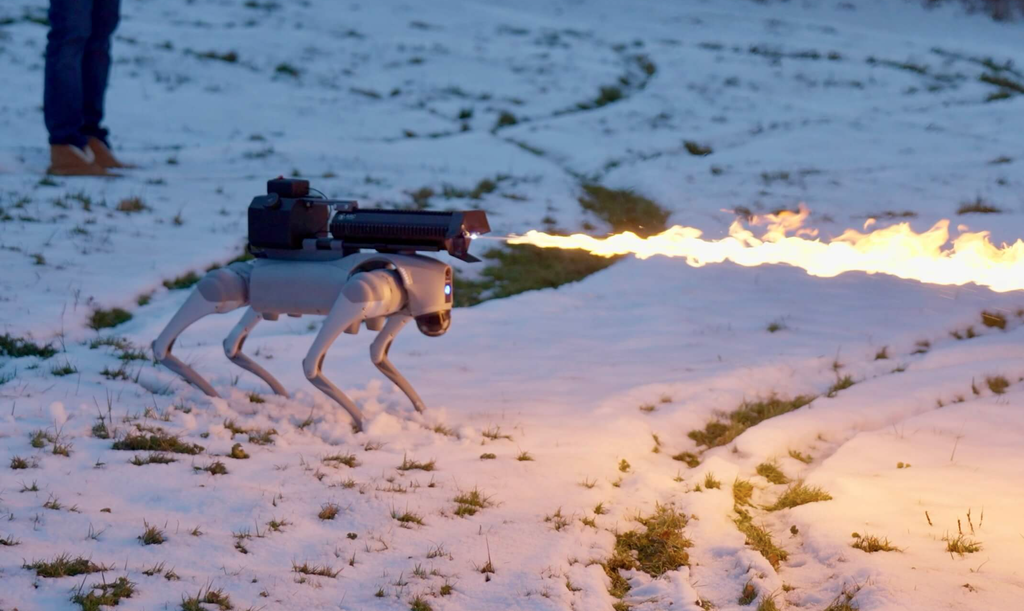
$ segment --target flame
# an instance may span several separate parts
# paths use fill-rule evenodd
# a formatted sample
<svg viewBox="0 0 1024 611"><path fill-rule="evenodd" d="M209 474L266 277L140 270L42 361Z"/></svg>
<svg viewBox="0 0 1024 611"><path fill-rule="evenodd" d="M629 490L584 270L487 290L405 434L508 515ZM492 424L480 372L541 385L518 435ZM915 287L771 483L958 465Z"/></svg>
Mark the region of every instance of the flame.
<svg viewBox="0 0 1024 611"><path fill-rule="evenodd" d="M886 274L933 284L958 286L973 283L1001 292L1024 289L1024 243L1019 239L1011 245L994 246L987 231L969 232L965 226L958 227L960 234L950 242L949 220L941 220L925 232L917 233L906 222L864 233L851 228L829 241L817 239L817 231L802 226L811 212L801 204L799 211L754 217L750 225L767 225L759 238L738 219L729 227L729 236L716 240L703 239L700 229L678 225L645 239L629 231L600 239L582 234L558 236L532 230L521 236L511 236L509 244L528 244L544 248L581 249L603 258L631 254L643 260L656 255L684 258L687 264L696 267L728 261L748 267L770 264L787 264L800 268L817 277L833 277L849 271ZM870 221L864 225L864 231L875 223Z"/></svg>

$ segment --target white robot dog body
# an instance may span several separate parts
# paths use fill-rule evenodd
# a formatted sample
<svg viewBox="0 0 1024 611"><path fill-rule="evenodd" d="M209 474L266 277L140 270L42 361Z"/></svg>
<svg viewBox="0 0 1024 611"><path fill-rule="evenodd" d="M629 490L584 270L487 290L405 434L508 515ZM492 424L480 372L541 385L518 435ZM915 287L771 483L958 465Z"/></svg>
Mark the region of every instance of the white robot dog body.
<svg viewBox="0 0 1024 611"><path fill-rule="evenodd" d="M345 238L329 240L319 226L312 237L300 235L308 229L307 210L338 203L322 199L302 199L309 194L300 190L298 198L284 199L285 207L295 206L287 227L276 230L289 233L299 247L260 250L252 236L260 230L253 224L266 217L252 214L258 198L250 208L250 249L263 257L214 270L204 276L152 346L155 359L210 396L220 396L204 378L172 354L174 342L187 327L207 315L249 307L223 343L226 356L237 365L263 379L278 395L289 396L285 389L269 372L241 351L247 336L261 320L275 320L280 316L322 315L327 316L303 362L304 373L311 383L347 410L359 431L364 417L356 404L323 375L322 366L327 351L342 332L356 334L361 325L379 333L370 348L371 361L406 394L417 411L423 411L424 403L408 381L393 367L387 355L396 334L412 319L427 336L441 336L450 326L453 291L452 267L440 261L412 252L446 249L455 256L472 261L467 249L471 237L490 230L482 213L433 213L424 219L421 212L358 211L354 202L345 202L341 228L331 225L331 233ZM279 180L268 183L268 191L277 190L292 194L298 181ZM295 216L307 225L296 229ZM369 246L381 252L357 252Z"/></svg>

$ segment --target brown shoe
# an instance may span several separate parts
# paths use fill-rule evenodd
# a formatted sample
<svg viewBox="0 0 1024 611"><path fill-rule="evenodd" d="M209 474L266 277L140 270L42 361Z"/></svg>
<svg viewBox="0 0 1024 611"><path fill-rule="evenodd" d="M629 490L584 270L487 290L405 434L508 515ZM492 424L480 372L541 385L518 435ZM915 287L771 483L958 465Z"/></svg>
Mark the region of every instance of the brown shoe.
<svg viewBox="0 0 1024 611"><path fill-rule="evenodd" d="M96 163L104 168L124 168L128 169L136 167L134 165L123 163L117 159L107 145L101 140L97 138L89 137L87 146L95 156Z"/></svg>
<svg viewBox="0 0 1024 611"><path fill-rule="evenodd" d="M98 164L92 151L88 147L84 150L72 145L51 145L51 165L48 170L48 174L67 176L110 176L111 174Z"/></svg>

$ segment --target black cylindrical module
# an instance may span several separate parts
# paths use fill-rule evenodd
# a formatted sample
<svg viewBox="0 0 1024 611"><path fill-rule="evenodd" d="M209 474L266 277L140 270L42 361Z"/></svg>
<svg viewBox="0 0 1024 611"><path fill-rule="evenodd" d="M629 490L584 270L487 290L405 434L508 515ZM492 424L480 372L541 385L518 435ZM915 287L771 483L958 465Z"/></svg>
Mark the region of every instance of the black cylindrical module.
<svg viewBox="0 0 1024 611"><path fill-rule="evenodd" d="M453 256L467 260L475 260L468 252L469 243L473 235L488 233L489 229L485 211L448 212L365 209L339 212L331 221L330 231L333 238L340 240L346 248L370 249L386 252L421 251L447 251Z"/></svg>

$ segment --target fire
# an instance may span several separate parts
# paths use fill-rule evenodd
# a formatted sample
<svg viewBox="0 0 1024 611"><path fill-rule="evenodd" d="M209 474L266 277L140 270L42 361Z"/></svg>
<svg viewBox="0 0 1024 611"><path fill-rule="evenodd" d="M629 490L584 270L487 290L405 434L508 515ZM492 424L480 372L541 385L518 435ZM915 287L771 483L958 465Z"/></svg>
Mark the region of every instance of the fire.
<svg viewBox="0 0 1024 611"><path fill-rule="evenodd" d="M728 261L748 267L770 264L788 264L805 270L812 276L831 277L850 271L886 274L933 284L958 286L973 283L1001 292L1024 289L1024 243L1019 239L1011 245L994 246L987 231L970 232L963 226L958 227L959 235L950 241L949 220L941 220L925 232L917 233L905 222L865 233L849 228L837 237L823 241L817 237L817 231L803 226L811 211L801 205L799 212L785 212L753 218L749 225L766 227L759 238L739 220L730 225L729 236L716 240L704 239L699 229L677 225L646 239L629 232L599 238L583 235L558 236L532 230L523 235L509 238L510 244L528 244L544 248L580 249L602 257L632 254L643 260L656 255L684 258L687 264L696 267ZM875 223L873 219L864 224L864 232Z"/></svg>

